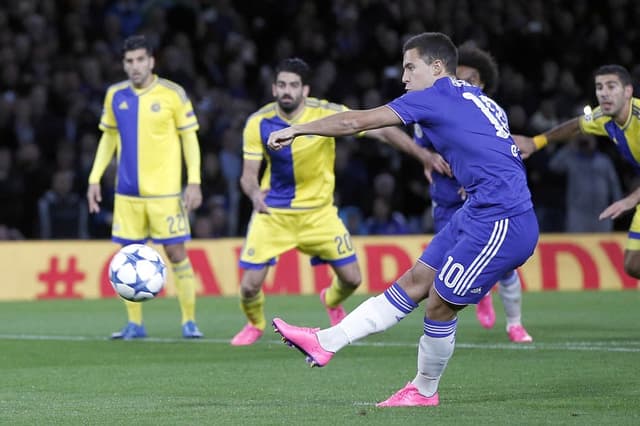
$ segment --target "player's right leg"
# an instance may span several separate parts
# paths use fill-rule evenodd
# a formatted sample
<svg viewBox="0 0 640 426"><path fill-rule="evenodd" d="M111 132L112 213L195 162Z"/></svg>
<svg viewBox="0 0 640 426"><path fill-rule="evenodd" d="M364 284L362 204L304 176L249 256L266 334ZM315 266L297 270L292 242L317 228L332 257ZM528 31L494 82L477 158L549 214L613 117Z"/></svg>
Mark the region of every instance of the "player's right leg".
<svg viewBox="0 0 640 426"><path fill-rule="evenodd" d="M418 303L427 296L429 289L428 283L432 283L435 271L421 263L416 263L413 268L408 271L396 282L379 295L368 299L351 312L338 325L322 330L311 328L298 327L288 324L278 317L273 320L273 324L275 331L282 335L283 340L288 344L300 350L307 358L307 362L314 366L322 367L328 363L336 352L349 344L372 334L384 331L396 324L418 307Z"/></svg>
<svg viewBox="0 0 640 426"><path fill-rule="evenodd" d="M144 207L144 200L138 197L133 197L116 194L114 200L114 212L112 230L112 240L123 246L134 243L144 243L148 237L147 229L149 229ZM146 331L143 324L142 303L136 302L124 301L128 319L126 324L122 329L111 334L111 339L119 339L128 340L146 337Z"/></svg>
<svg viewBox="0 0 640 426"><path fill-rule="evenodd" d="M244 346L253 344L259 340L262 336L266 325L266 320L264 312L265 297L262 289L262 285L268 271L268 266L265 265L262 269L246 269L244 270L240 286L240 307L249 322L233 337L230 343L234 346Z"/></svg>

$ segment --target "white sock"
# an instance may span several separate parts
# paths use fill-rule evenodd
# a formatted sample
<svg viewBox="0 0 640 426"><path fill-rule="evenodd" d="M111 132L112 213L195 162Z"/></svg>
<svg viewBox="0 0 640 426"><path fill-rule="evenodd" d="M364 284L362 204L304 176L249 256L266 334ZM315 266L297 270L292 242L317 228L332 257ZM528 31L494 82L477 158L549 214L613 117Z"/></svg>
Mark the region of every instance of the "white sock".
<svg viewBox="0 0 640 426"><path fill-rule="evenodd" d="M503 304L507 323L507 328L513 325L521 325L521 282L518 273L514 271L513 275L506 279L499 280L499 294Z"/></svg>
<svg viewBox="0 0 640 426"><path fill-rule="evenodd" d="M457 318L448 322L431 321L425 317L425 334L420 337L418 349L418 372L411 384L417 387L420 394L428 397L432 396L437 392L440 379L454 351L455 345L455 333L457 325Z"/></svg>
<svg viewBox="0 0 640 426"><path fill-rule="evenodd" d="M396 282L383 293L366 300L344 318L338 325L319 331L317 334L320 345L327 351L336 352L345 346L366 336L384 331L397 323L416 308L418 304L412 301Z"/></svg>

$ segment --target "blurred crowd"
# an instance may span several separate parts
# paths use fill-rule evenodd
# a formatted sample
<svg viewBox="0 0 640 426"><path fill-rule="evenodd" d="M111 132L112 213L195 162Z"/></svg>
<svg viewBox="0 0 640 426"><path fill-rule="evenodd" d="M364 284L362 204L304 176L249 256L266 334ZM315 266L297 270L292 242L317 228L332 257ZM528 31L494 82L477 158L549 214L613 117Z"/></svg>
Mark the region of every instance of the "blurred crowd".
<svg viewBox="0 0 640 426"><path fill-rule="evenodd" d="M640 81L640 68L633 52L640 52L640 1L614 0L599 3L586 0L399 0L262 0L258 2L234 2L230 0L23 0L0 5L0 239L28 239L109 238L115 166L109 169L102 181L103 199L101 214L88 215L85 196L88 175L100 135L98 127L104 93L109 85L125 79L121 61L122 40L131 34L144 33L156 43L156 73L182 85L189 93L199 120L204 204L191 218L194 238L212 238L244 235L252 207L237 184L242 169L242 128L248 115L271 99L272 67L281 59L293 56L303 57L314 69L310 95L359 108L378 106L401 94L401 47L407 36L428 30L448 33L457 45L469 40L492 53L500 66L500 85L495 97L508 113L512 133L534 135L580 113L585 104L595 105L591 72L599 65L616 62L630 69L634 81ZM399 234L432 232L429 191L419 163L374 140L344 138L336 146L336 204L353 234ZM567 204L590 195L574 193L590 189L592 176L571 176L570 167L551 166L559 148L549 147L525 161L542 232L575 231L567 226ZM562 158L603 155L612 163L620 186L605 199L630 190L636 183L632 170L621 161L608 141L585 138L568 143ZM614 224L616 229L625 229L624 219ZM567 189L576 178L580 184Z"/></svg>

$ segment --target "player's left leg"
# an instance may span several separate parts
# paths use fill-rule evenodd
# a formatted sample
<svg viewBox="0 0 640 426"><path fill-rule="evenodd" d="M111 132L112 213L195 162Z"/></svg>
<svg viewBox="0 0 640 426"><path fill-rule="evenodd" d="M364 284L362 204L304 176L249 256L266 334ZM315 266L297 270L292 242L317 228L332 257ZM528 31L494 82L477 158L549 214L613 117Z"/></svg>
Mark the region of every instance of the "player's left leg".
<svg viewBox="0 0 640 426"><path fill-rule="evenodd" d="M332 326L337 324L347 315L342 305L343 301L353 294L361 282L361 273L357 260L345 265L337 266L333 267L335 273L330 286L322 290L320 294L320 298L326 309Z"/></svg>
<svg viewBox="0 0 640 426"><path fill-rule="evenodd" d="M624 255L624 269L626 273L635 278L640 279L640 204L636 208L629 230Z"/></svg>
<svg viewBox="0 0 640 426"><path fill-rule="evenodd" d="M305 215L298 237L298 249L312 257L311 264L329 263L334 271L334 276L330 285L321 291L320 298L327 311L331 325L336 325L345 317L346 313L342 304L357 288L361 283L361 273L349 232L337 213L335 206L328 206Z"/></svg>
<svg viewBox="0 0 640 426"><path fill-rule="evenodd" d="M533 341L532 337L528 333L521 322L521 313L522 295L521 282L518 274L515 270L506 274L499 282L499 294L504 307L506 319L506 329L510 340L517 343L529 343Z"/></svg>
<svg viewBox="0 0 640 426"><path fill-rule="evenodd" d="M462 309L466 306L454 305L450 304L443 300L432 285L427 302L426 314L424 318L424 333L419 340L418 351L418 370L415 378L403 388L386 400L378 404L379 407L422 406L439 406L438 388L440 379L454 351L455 343L455 335L457 324L457 311Z"/></svg>
<svg viewBox="0 0 640 426"><path fill-rule="evenodd" d="M190 229L188 215L184 207L180 195L166 197L146 199L147 214L149 219L149 232L154 242L162 244L174 273L176 291L181 311L182 334L184 338L199 338L203 336L196 324L195 318L196 296L196 284L194 270L186 252L185 241L190 240Z"/></svg>
<svg viewBox="0 0 640 426"><path fill-rule="evenodd" d="M457 322L457 311L469 304L477 303L495 284L504 272L520 265L533 253L538 237L535 215L532 210L519 216L501 219L491 223L476 221L464 211L454 216L448 226L456 237L455 244L445 253L443 264L438 264L438 251L426 250L421 257L425 264L432 264L439 268L429 294L424 322L424 334L420 339L418 350L418 371L413 381L388 399L378 405L384 407L407 406L438 405L439 399L437 391L440 379L454 351ZM440 245L441 239L439 233L434 239L436 245Z"/></svg>
<svg viewBox="0 0 640 426"><path fill-rule="evenodd" d="M170 262L174 274L177 296L180 306L182 318L181 319L183 338L198 338L203 337L203 333L198 329L195 320L196 292L196 285L194 273L191 263L188 257L184 243L168 244L164 246L165 251Z"/></svg>

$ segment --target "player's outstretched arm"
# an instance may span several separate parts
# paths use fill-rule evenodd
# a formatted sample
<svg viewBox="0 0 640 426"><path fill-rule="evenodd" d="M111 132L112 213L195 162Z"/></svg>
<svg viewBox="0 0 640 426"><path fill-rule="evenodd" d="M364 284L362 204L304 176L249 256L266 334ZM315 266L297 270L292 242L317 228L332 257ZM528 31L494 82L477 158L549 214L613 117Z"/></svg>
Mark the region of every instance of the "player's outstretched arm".
<svg viewBox="0 0 640 426"><path fill-rule="evenodd" d="M297 136L306 135L316 135L334 137L351 135L364 131L403 124L399 117L389 108L385 106L379 107L367 110L354 110L341 112L321 119L302 124L298 124L273 132L269 135L268 144L270 149L278 150L290 145Z"/></svg>
<svg viewBox="0 0 640 426"><path fill-rule="evenodd" d="M528 137L521 135L513 135L513 139L520 150L523 158L526 158L536 151L541 149L549 143L553 143L563 141L567 141L580 132L579 117L575 117L558 125L547 131L533 137Z"/></svg>

